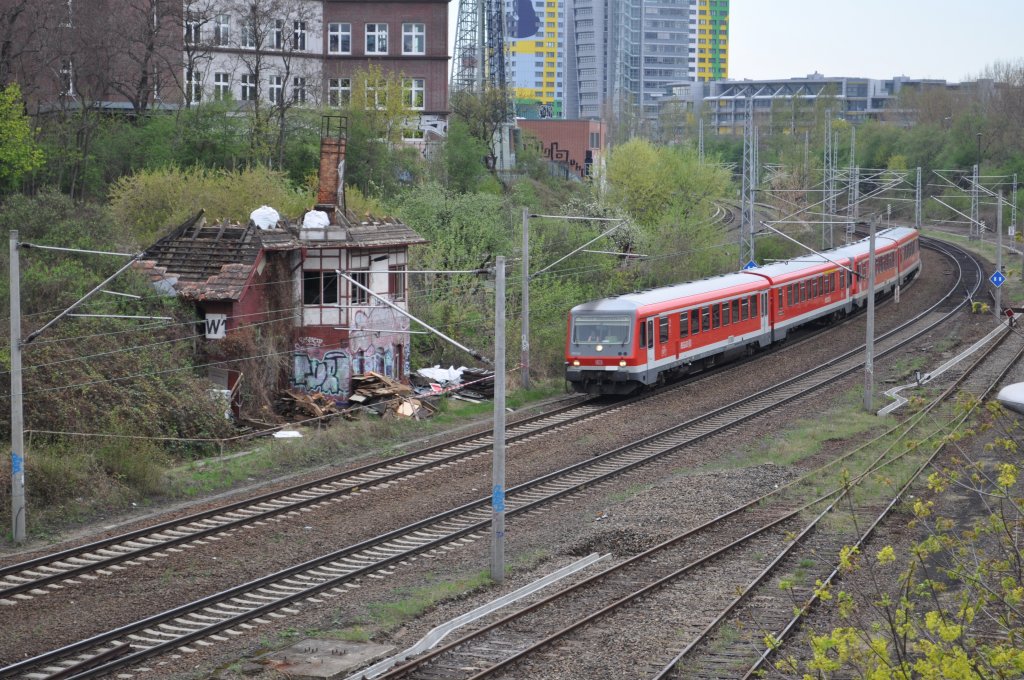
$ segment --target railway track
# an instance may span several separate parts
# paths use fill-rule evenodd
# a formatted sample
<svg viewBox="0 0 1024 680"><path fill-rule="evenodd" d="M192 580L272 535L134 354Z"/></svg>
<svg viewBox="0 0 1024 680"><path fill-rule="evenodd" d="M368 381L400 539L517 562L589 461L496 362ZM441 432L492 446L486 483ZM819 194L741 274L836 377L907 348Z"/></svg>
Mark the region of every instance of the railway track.
<svg viewBox="0 0 1024 680"><path fill-rule="evenodd" d="M785 575L807 569L827 555L834 559L845 540L818 527L859 484L896 463L913 464L914 471L889 503L855 507L855 525L869 528L853 542L859 547L896 504L938 452L938 448L926 456L902 445L936 406L943 404L1000 349L1007 332L959 379L906 426L898 426L885 435L887 443L880 454L864 457L866 447L852 451L791 483L523 609L479 629L390 672L352 675L348 680L367 678L437 680L514 676L526 669L537 676L590 677L602 671L586 661L603 658L602 651L624 636L630 648L658 647L648 658L638 654L629 677L727 679L756 677L772 652L771 648L758 655L767 634L782 642L814 602L816 587L806 583L782 588ZM980 390L987 394L1023 353L1019 346L999 362L1006 368ZM831 474L835 478L833 489L802 505L797 501ZM855 468L848 481L836 476L838 464ZM792 599L807 600L797 617L792 617ZM858 457L870 462L860 471L855 466ZM708 612L709 602L722 608L716 613ZM607 676L625 677L605 667ZM894 429L903 431L892 439Z"/></svg>
<svg viewBox="0 0 1024 680"><path fill-rule="evenodd" d="M205 644L234 635L256 623L294 612L294 607L303 600L340 596L358 585L358 580L373 573L387 573L398 565L455 542L469 542L487 533L490 517L489 499L485 498L364 542L111 631L0 669L0 677L97 677L191 644ZM852 352L833 361L816 380L811 373L796 377L776 389L768 390L714 412L707 418L697 419L509 490L506 504L508 518L539 509L691 445L830 382L861 365ZM888 348L879 347L879 356L943 321L932 309L913 320L920 328L915 334L904 330L901 341L892 340ZM894 339L900 329L887 335Z"/></svg>
<svg viewBox="0 0 1024 680"><path fill-rule="evenodd" d="M205 540L230 534L246 526L274 521L329 503L343 502L350 497L436 469L489 454L493 444L490 432L482 432L300 484L85 544L0 568L0 605L12 606L78 584L75 579L99 577L142 561L164 557L167 553L200 544ZM507 431L507 444L513 444L625 408L637 402L708 379L741 363L735 362L726 366L716 366L698 373L684 381L627 399L613 402L580 398L565 406L510 424ZM816 333L812 330L802 342L812 339Z"/></svg>

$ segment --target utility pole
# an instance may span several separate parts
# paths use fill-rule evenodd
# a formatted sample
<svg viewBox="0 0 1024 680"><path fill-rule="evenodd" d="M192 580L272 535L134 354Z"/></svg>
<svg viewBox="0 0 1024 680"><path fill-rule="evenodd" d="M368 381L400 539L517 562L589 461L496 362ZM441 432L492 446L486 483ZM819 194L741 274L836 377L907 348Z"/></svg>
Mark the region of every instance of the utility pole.
<svg viewBox="0 0 1024 680"><path fill-rule="evenodd" d="M25 460L23 406L21 316L20 293L20 269L18 231L11 230L9 248L10 304L11 406L11 442L12 446L11 461L12 534L15 544L22 544L25 540L26 529L25 510Z"/></svg>
<svg viewBox="0 0 1024 680"><path fill-rule="evenodd" d="M997 209L996 221L997 241L997 254L996 271L1002 273L1003 268L1002 261L1003 252L1002 247L1003 215L1004 208L1002 194L1002 189L1000 188L997 194L997 199L996 203ZM997 319L1001 319L1002 312L1001 297L1002 286L995 286L995 312Z"/></svg>
<svg viewBox="0 0 1024 680"><path fill-rule="evenodd" d="M493 419L492 500L492 531L490 572L492 580L496 583L503 583L505 574L504 546L505 538L505 256L497 256L496 262L494 362L494 374L495 382Z"/></svg>
<svg viewBox="0 0 1024 680"><path fill-rule="evenodd" d="M977 240L982 236L979 227L979 164L973 165L973 173L971 187L971 210L969 230L969 240ZM979 135L979 150L980 148L980 133Z"/></svg>
<svg viewBox="0 0 1024 680"><path fill-rule="evenodd" d="M916 169L915 207L915 226L919 231L921 228L922 210L922 196L921 187L922 171L920 165Z"/></svg>
<svg viewBox="0 0 1024 680"><path fill-rule="evenodd" d="M868 293L867 298L867 317L865 368L864 406L866 411L872 412L874 382L873 377L875 296L874 292L875 284L875 242L876 220L873 216L870 222L869 233Z"/></svg>
<svg viewBox="0 0 1024 680"><path fill-rule="evenodd" d="M529 210L525 206L522 211L522 228L523 232L522 243L522 288L521 353L520 359L521 367L521 382L523 390L528 390L530 386L530 379L529 375L530 363L529 310L529 282L530 277L529 266Z"/></svg>
<svg viewBox="0 0 1024 680"><path fill-rule="evenodd" d="M704 123L703 118L699 118L698 137L698 144L699 162L703 165L705 161L704 134Z"/></svg>

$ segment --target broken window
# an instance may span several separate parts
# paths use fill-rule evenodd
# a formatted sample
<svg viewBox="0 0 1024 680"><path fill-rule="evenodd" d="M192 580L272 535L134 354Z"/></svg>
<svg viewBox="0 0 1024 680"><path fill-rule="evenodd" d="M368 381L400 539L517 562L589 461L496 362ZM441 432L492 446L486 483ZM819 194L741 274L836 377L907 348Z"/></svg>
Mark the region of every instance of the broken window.
<svg viewBox="0 0 1024 680"><path fill-rule="evenodd" d="M303 270L303 305L336 305L338 301L338 274L333 271Z"/></svg>

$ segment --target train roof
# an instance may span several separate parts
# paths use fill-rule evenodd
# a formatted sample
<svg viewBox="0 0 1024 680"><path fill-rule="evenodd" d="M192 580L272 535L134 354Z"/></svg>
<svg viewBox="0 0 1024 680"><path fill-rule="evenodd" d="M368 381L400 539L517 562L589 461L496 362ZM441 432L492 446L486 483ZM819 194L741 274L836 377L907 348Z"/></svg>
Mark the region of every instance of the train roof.
<svg viewBox="0 0 1024 680"><path fill-rule="evenodd" d="M763 279L749 275L745 272L737 272L700 280L628 293L580 304L572 308L573 315L579 312L635 311L642 308L670 303L677 306L680 299L687 299L686 304L698 304L703 301L725 296L757 292L765 287Z"/></svg>

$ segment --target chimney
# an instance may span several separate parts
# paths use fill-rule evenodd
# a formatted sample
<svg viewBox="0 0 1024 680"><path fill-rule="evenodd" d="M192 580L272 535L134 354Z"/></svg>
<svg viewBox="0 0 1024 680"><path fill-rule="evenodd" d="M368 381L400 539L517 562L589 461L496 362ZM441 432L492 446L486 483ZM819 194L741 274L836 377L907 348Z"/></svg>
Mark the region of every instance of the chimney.
<svg viewBox="0 0 1024 680"><path fill-rule="evenodd" d="M346 210L344 187L344 171L347 130L345 118L341 116L323 116L321 128L321 142L317 209L327 212L331 217L334 224L338 223L337 214L344 215Z"/></svg>

